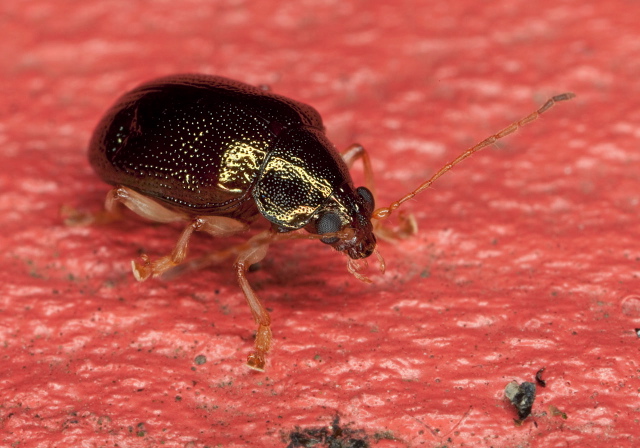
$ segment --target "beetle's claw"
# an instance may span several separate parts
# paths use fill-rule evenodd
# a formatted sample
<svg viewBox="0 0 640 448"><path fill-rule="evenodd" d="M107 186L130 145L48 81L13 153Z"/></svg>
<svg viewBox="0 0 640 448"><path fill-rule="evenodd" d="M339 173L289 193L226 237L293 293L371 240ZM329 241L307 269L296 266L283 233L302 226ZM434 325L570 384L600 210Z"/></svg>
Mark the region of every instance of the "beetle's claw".
<svg viewBox="0 0 640 448"><path fill-rule="evenodd" d="M135 278L139 281L144 281L151 277L160 277L165 272L179 265L179 263L173 260L172 256L167 256L160 258L153 262L152 263L147 255L142 255L141 258L142 262L132 261L132 268Z"/></svg>
<svg viewBox="0 0 640 448"><path fill-rule="evenodd" d="M347 258L347 270L355 277L359 280L365 283L373 283L367 276L360 273L361 265L357 259ZM366 268L367 264L365 259L364 263Z"/></svg>
<svg viewBox="0 0 640 448"><path fill-rule="evenodd" d="M265 360L265 353L257 350L247 356L247 366L254 370L261 372L264 372Z"/></svg>
<svg viewBox="0 0 640 448"><path fill-rule="evenodd" d="M145 281L151 276L153 271L151 263L149 257L145 255L141 255L142 263L135 260L131 260L131 264L134 277L139 281Z"/></svg>

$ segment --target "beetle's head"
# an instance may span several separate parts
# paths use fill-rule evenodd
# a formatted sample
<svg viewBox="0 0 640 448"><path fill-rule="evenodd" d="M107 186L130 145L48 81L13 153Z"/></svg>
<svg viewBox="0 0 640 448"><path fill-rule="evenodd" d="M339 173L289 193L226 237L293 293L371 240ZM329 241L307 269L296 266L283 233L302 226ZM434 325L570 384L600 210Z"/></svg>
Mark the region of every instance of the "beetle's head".
<svg viewBox="0 0 640 448"><path fill-rule="evenodd" d="M365 186L354 189L350 186L345 184L334 192L332 196L318 212L308 225L306 230L321 235L328 235L320 239L324 243L330 245L339 251L344 253L354 260L368 257L374 252L376 245L376 239L374 235L371 219L374 208L374 199L372 194Z"/></svg>

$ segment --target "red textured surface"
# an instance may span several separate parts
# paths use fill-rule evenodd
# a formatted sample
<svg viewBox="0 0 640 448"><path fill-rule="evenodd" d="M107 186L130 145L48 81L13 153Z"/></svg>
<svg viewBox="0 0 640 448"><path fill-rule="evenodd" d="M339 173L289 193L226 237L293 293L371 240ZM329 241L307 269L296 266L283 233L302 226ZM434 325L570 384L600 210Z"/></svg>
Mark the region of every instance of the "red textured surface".
<svg viewBox="0 0 640 448"><path fill-rule="evenodd" d="M638 446L640 429L638 340L633 329L640 326L639 161L640 120L638 3L615 0L590 4L581 1L423 2L346 1L258 2L193 0L181 2L54 1L3 2L0 8L0 228L0 362L0 446L286 446L291 430L328 425L336 414L352 429L365 431L372 447L429 446ZM367 287L347 274L343 257L320 244L304 241L274 246L262 269L249 278L272 312L275 344L264 375L243 366L255 326L228 264L169 281L134 282L128 263L140 250L159 257L172 249L179 230L133 220L102 227L65 227L58 212L62 204L98 211L108 188L91 173L84 151L95 122L120 93L145 80L174 72L209 72L256 84L270 84L275 91L316 106L325 119L329 135L340 149L357 140L371 151L381 204L395 200L469 145L529 112L551 94L574 90L579 98L554 109L542 120L466 162L407 207L417 218L421 232L411 240L379 244L389 271ZM543 365L548 387L538 390L533 417L517 428L514 410L503 400L503 389L510 380L530 381ZM197 235L193 256L231 244ZM567 413L567 420L549 414L550 404ZM194 365L195 356L206 355L206 364Z"/></svg>

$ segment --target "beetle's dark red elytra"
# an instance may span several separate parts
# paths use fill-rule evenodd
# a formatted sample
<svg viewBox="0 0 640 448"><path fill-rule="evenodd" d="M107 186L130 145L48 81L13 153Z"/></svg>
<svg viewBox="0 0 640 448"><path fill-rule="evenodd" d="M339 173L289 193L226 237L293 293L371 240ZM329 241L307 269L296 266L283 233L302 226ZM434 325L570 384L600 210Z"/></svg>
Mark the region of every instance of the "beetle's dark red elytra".
<svg viewBox="0 0 640 448"><path fill-rule="evenodd" d="M89 161L101 179L115 187L107 194L106 207L110 212L119 202L143 217L159 222L182 221L187 225L171 254L152 262L146 257L132 263L134 274L138 280L160 275L184 261L190 236L196 229L217 236L226 236L247 230L261 216L271 223L270 229L254 235L247 243L228 252L236 255L235 272L258 327L254 351L249 355L247 365L262 371L271 342L270 318L245 277L249 266L263 259L271 241L305 237L296 230L306 229L308 238L316 238L349 256L348 268L358 279L367 280L358 271L357 260L375 253L383 266L382 259L377 252L373 221L385 218L460 161L538 117L556 102L572 98L574 94L564 94L552 98L538 110L466 151L413 191L389 206L374 210L374 197L367 187L355 188L348 169L359 158L364 164L367 184L373 183L368 155L360 145L353 145L340 155L326 136L321 117L312 107L256 87L221 77L201 75L176 75L158 79L138 87L121 97L102 119L94 132L89 149Z"/></svg>
<svg viewBox="0 0 640 448"><path fill-rule="evenodd" d="M347 165L326 137L320 115L311 107L254 87L220 77L194 75L166 77L144 85L125 95L104 117L95 133L90 146L89 157L92 165L101 178L112 185L123 185L190 215L224 216L249 224L261 215L273 223L275 231L285 232L316 224L327 212L338 224L322 233L335 232L348 225L358 229L364 243L361 251L345 246L354 259L369 256L375 246L370 221L372 208L354 188ZM364 213L366 220L358 219Z"/></svg>

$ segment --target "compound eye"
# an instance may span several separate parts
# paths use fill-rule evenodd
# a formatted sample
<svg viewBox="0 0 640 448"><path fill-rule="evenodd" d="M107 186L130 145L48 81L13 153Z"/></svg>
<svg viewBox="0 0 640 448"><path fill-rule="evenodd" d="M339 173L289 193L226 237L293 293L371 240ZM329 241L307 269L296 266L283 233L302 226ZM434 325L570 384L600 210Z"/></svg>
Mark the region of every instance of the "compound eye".
<svg viewBox="0 0 640 448"><path fill-rule="evenodd" d="M328 212L319 217L316 226L317 233L321 235L324 234L337 232L341 230L342 224L341 220L338 214L332 212ZM331 244L335 243L340 239L335 236L333 237L329 237L321 238L321 242L327 244Z"/></svg>
<svg viewBox="0 0 640 448"><path fill-rule="evenodd" d="M374 209L375 203L375 201L373 195L370 190L365 187L359 187L356 189L356 193L364 200L366 205L367 205L367 212L372 213Z"/></svg>

